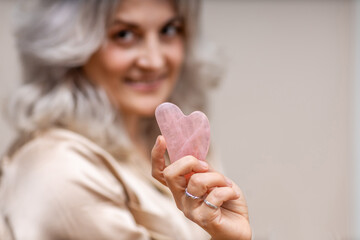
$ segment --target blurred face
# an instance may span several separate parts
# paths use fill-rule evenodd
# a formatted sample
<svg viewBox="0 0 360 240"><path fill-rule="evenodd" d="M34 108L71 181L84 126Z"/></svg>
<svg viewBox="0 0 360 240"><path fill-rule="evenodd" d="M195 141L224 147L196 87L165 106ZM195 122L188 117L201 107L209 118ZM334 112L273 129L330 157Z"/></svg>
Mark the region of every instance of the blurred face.
<svg viewBox="0 0 360 240"><path fill-rule="evenodd" d="M171 1L167 0L123 0L107 30L107 37L103 44L90 58L84 66L84 71L88 78L97 85L105 89L112 103L124 114L129 114L141 116L153 116L156 106L168 99L176 83L184 57L184 42L182 30L182 21L177 15Z"/></svg>

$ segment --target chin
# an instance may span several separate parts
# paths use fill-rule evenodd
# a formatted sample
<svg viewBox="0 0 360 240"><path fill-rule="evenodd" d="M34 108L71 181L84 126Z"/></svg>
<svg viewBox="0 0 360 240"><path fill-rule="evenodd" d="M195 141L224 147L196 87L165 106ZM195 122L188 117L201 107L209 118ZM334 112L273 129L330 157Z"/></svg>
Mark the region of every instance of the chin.
<svg viewBox="0 0 360 240"><path fill-rule="evenodd" d="M146 94L142 93L140 94L137 92L126 95L126 96L122 95L122 99L119 99L118 104L125 114L136 115L140 117L154 117L156 108L162 103L167 101L171 94L171 88L167 87L166 88L158 89L160 90L155 92Z"/></svg>
<svg viewBox="0 0 360 240"><path fill-rule="evenodd" d="M147 118L152 117L154 117L155 113L155 110L157 106L155 106L151 108L150 107L146 108L139 109L138 114L139 116Z"/></svg>
<svg viewBox="0 0 360 240"><path fill-rule="evenodd" d="M128 106L127 110L129 110L126 112L131 113L137 115L141 117L149 118L150 117L154 117L157 106L164 102L165 100L164 101L160 100L155 101L151 101L147 100L149 101L141 101L131 106Z"/></svg>

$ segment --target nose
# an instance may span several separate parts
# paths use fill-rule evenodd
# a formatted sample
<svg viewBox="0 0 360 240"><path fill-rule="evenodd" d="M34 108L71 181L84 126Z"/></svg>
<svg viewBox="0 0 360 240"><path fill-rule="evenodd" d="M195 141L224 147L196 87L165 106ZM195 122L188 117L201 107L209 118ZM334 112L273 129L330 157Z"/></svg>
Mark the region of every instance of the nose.
<svg viewBox="0 0 360 240"><path fill-rule="evenodd" d="M165 57L163 52L162 45L160 39L159 40L157 36L152 35L147 37L144 41L142 48L141 53L138 59L138 66L143 69L145 70L154 71L158 70L164 67L165 63Z"/></svg>

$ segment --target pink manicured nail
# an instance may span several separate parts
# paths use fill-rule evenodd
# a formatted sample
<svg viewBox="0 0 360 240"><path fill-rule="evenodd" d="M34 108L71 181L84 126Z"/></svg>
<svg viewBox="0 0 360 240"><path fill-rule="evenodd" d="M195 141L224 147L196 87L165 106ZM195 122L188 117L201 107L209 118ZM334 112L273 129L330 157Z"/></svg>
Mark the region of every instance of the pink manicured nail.
<svg viewBox="0 0 360 240"><path fill-rule="evenodd" d="M155 143L155 146L158 146L160 139L159 141L160 136L158 136Z"/></svg>
<svg viewBox="0 0 360 240"><path fill-rule="evenodd" d="M205 168L205 169L209 167L208 163L204 161L200 160L199 161L203 168Z"/></svg>
<svg viewBox="0 0 360 240"><path fill-rule="evenodd" d="M232 184L232 180L231 180L227 177L225 177L225 179L229 186L232 186L233 182Z"/></svg>
<svg viewBox="0 0 360 240"><path fill-rule="evenodd" d="M241 195L240 191L236 189L235 191L237 195L238 198L242 196Z"/></svg>

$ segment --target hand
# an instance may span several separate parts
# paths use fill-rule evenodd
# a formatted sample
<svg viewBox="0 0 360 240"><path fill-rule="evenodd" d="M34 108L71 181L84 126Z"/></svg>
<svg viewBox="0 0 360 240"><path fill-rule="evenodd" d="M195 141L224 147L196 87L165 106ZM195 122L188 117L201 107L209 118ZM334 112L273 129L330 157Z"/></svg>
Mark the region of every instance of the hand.
<svg viewBox="0 0 360 240"><path fill-rule="evenodd" d="M188 218L199 225L211 235L213 240L222 239L230 240L233 239L240 240L251 239L251 230L249 222L248 211L247 205L243 194L238 186L221 174L211 169L207 163L199 160L191 156L184 157L165 167L165 160L164 156L166 149L165 139L161 136L159 136L152 151L152 176L171 190L177 206L185 215ZM184 194L186 189L188 194Z"/></svg>

